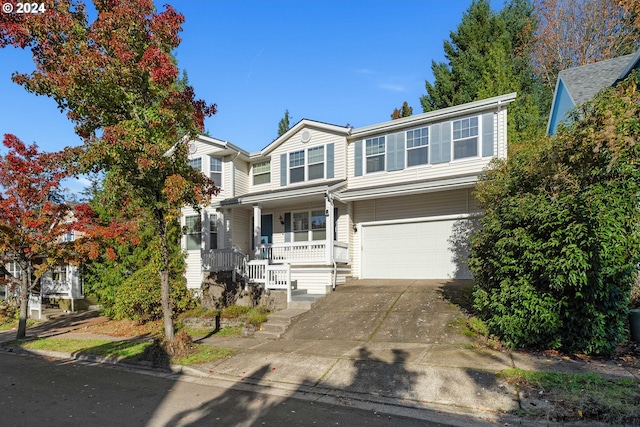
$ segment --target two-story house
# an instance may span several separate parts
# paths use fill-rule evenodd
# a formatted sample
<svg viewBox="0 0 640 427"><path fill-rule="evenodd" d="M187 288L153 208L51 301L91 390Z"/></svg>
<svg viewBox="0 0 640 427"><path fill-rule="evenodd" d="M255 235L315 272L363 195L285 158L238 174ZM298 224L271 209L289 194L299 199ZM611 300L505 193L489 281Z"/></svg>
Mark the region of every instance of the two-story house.
<svg viewBox="0 0 640 427"><path fill-rule="evenodd" d="M250 153L228 142L203 136L190 143L190 164L212 178L222 191L199 213L189 208L183 209L183 246L187 254L187 282L189 288L199 288L207 272L233 269L257 282L265 282L265 268L287 266L291 280L311 294L323 294L349 277L375 279L442 279L471 277L466 265L466 230L480 212L472 193L478 177L492 159L507 157L507 106L516 98L515 93L359 128L345 127L304 119L260 151Z"/></svg>

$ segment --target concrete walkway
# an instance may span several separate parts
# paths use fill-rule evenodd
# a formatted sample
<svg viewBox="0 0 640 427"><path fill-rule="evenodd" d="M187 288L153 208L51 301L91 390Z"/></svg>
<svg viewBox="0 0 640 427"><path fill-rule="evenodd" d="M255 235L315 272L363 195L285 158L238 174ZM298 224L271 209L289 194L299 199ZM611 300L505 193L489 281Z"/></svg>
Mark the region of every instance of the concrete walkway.
<svg viewBox="0 0 640 427"><path fill-rule="evenodd" d="M618 378L640 378L640 372L631 372L612 363L579 362L557 358L533 357L522 353L491 350L477 346L473 339L464 334L465 319L458 302L465 297L466 282L422 280L359 280L342 286L315 305L312 310L300 316L280 340L252 338L219 338L214 336L200 341L211 345L241 350L235 356L214 362L188 367L176 367L177 371L198 377L221 380L231 384L253 385L262 389L275 389L306 395L331 396L336 400L384 405L414 410L426 409L463 415L469 421L514 422L514 418L503 413L520 409L539 409L546 404L543 396L524 397L519 395L516 389L496 375L497 371L515 367L520 369L577 372L596 372ZM59 328L58 332L65 336L80 337L86 335ZM89 316L85 321L96 322L103 319Z"/></svg>

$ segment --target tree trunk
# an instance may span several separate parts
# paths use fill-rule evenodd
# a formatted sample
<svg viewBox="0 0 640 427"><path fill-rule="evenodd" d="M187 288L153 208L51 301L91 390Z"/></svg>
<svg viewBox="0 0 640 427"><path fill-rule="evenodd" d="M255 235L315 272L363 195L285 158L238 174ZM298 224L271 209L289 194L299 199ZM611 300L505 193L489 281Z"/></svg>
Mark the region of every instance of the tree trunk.
<svg viewBox="0 0 640 427"><path fill-rule="evenodd" d="M162 268L160 272L161 286L161 302L163 313L164 328L166 341L170 342L174 340L174 329L172 315L172 310L170 298L169 271L169 254L167 230L167 225L163 217L162 219L158 218L158 222L160 234L160 244L162 264Z"/></svg>
<svg viewBox="0 0 640 427"><path fill-rule="evenodd" d="M30 271L26 271L28 272L23 272L22 278L20 297L20 314L16 339L21 339L26 337L26 324L28 315L29 293L29 285L28 278Z"/></svg>

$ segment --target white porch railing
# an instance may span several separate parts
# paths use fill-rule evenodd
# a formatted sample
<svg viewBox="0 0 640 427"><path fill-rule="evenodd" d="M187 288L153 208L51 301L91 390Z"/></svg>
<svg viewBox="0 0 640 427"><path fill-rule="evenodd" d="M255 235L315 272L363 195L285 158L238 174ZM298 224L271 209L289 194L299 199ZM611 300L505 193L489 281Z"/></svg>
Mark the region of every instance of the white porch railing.
<svg viewBox="0 0 640 427"><path fill-rule="evenodd" d="M241 276L245 276L247 256L235 248L231 248L227 249L217 249L202 253L202 269L205 271L215 272L226 271L230 271Z"/></svg>
<svg viewBox="0 0 640 427"><path fill-rule="evenodd" d="M291 275L291 266L288 264L268 264L268 260L252 260L247 263L248 281L254 283L259 283L264 285L265 290L286 290L287 294L287 303L291 302L291 292L292 288Z"/></svg>
<svg viewBox="0 0 640 427"><path fill-rule="evenodd" d="M256 255L256 259L267 259L273 262L289 262L295 264L325 264L327 261L327 246L326 241L305 241L303 242L290 242L259 245ZM333 242L334 246L334 258L336 262L348 263L348 244L341 242Z"/></svg>

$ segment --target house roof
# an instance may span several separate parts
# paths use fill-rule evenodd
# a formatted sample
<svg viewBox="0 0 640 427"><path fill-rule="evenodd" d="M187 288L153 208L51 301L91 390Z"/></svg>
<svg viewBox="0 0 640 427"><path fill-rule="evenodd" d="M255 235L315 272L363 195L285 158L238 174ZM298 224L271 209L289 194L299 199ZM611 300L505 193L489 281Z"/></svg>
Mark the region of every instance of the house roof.
<svg viewBox="0 0 640 427"><path fill-rule="evenodd" d="M402 129L416 125L425 125L429 123L447 119L451 117L467 114L474 114L486 110L495 108L496 105L501 106L505 106L516 99L516 92L512 93L454 106L420 114L412 115L407 117L376 124L353 129L350 133L349 140L355 140L379 133L384 132L390 132Z"/></svg>
<svg viewBox="0 0 640 427"><path fill-rule="evenodd" d="M313 128L346 136L348 136L352 128L307 119L303 119L298 122L282 135L273 141L260 151L258 152L251 153L251 157L259 157L266 156L276 148L294 135L303 128Z"/></svg>
<svg viewBox="0 0 640 427"><path fill-rule="evenodd" d="M636 54L632 54L573 68L560 71L558 75L558 81L561 80L567 89L573 101L575 106L583 104L593 98L601 89L614 84L619 80L624 79L634 66L640 52L640 49ZM636 61L631 61L635 58Z"/></svg>
<svg viewBox="0 0 640 427"><path fill-rule="evenodd" d="M220 206L246 205L250 205L256 203L261 203L263 204L267 202L276 203L292 198L297 198L308 196L314 196L323 195L334 190L346 185L346 180L339 179L328 181L314 182L306 185L302 185L294 187L282 188L274 190L267 190L260 192L252 193L220 201Z"/></svg>

